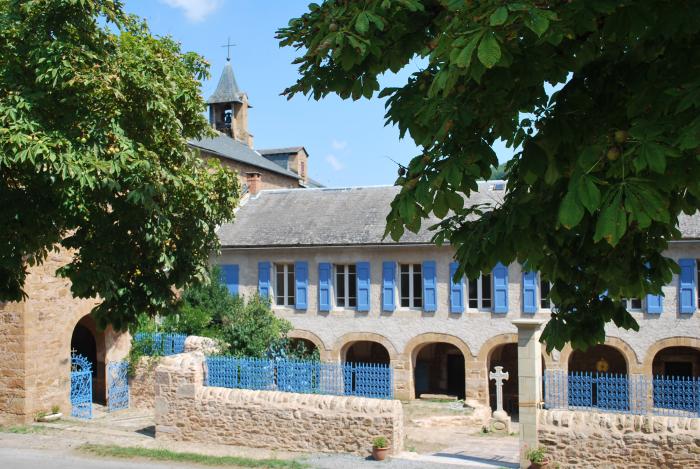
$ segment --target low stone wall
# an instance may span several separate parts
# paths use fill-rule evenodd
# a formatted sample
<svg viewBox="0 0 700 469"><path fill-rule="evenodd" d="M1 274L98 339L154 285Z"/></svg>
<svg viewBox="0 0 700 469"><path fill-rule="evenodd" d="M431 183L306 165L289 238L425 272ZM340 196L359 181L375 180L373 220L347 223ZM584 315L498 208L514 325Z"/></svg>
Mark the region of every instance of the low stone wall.
<svg viewBox="0 0 700 469"><path fill-rule="evenodd" d="M367 455L371 447L372 440L378 436L385 436L390 442L393 452L401 451L403 444L403 410L400 401L337 396L242 390L203 386L205 369L204 356L200 351L163 358L156 370L155 418L157 439L180 441L196 441L276 449L292 451L339 452Z"/></svg>
<svg viewBox="0 0 700 469"><path fill-rule="evenodd" d="M130 394L130 403L131 407L146 409L153 409L155 404L155 370L163 357L150 357L144 356L140 360L133 373L129 378ZM218 342L211 338L196 336L188 336L185 341L185 352L193 352L197 351L207 354L212 354L219 353L220 349Z"/></svg>
<svg viewBox="0 0 700 469"><path fill-rule="evenodd" d="M549 410L539 410L538 415L538 433L540 444L546 447L553 461L559 463L562 468L609 468L620 469L632 467L637 468L700 468L700 418L667 417Z"/></svg>

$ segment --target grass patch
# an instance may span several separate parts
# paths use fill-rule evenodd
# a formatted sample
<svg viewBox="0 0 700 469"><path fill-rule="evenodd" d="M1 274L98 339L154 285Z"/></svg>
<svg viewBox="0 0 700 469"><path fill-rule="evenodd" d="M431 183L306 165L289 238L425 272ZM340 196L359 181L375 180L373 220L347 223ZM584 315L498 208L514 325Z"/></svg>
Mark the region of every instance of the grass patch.
<svg viewBox="0 0 700 469"><path fill-rule="evenodd" d="M27 434L38 433L43 432L47 428L42 426L36 425L20 425L16 426L12 426L6 427L0 426L0 433L23 434Z"/></svg>
<svg viewBox="0 0 700 469"><path fill-rule="evenodd" d="M175 452L170 450L135 447L124 447L112 445L101 445L87 444L79 447L80 451L97 456L119 458L142 458L157 461L165 461L189 463L211 466L224 466L246 468L295 469L303 469L309 466L294 460L268 459L257 459L233 456L214 456L184 452Z"/></svg>

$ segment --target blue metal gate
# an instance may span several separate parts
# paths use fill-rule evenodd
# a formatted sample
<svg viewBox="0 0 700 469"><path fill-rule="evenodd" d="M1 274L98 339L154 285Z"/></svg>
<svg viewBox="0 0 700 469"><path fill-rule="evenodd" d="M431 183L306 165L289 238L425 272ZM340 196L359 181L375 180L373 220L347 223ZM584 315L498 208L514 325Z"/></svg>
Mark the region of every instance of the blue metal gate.
<svg viewBox="0 0 700 469"><path fill-rule="evenodd" d="M109 363L107 369L108 391L108 409L110 412L118 410L127 409L129 406L128 368L128 363L124 361L122 362L113 362Z"/></svg>
<svg viewBox="0 0 700 469"><path fill-rule="evenodd" d="M72 409L71 416L84 419L92 419L92 365L86 357L74 353L71 357L71 392L70 396Z"/></svg>

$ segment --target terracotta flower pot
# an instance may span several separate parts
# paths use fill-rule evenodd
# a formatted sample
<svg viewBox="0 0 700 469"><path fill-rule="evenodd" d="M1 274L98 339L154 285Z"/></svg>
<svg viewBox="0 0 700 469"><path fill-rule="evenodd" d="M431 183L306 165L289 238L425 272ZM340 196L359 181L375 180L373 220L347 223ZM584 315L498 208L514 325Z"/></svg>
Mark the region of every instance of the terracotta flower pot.
<svg viewBox="0 0 700 469"><path fill-rule="evenodd" d="M383 448L373 447L372 450L372 456L374 460L381 461L385 459L389 453L390 449L389 447Z"/></svg>

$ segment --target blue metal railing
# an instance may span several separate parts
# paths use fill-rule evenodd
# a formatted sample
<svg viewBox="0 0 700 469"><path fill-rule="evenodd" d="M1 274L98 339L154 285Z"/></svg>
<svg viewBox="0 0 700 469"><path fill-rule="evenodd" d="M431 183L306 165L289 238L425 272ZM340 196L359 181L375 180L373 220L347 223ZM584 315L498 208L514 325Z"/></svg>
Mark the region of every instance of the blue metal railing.
<svg viewBox="0 0 700 469"><path fill-rule="evenodd" d="M345 363L324 363L312 361L276 360L220 356L210 356L206 358L207 368L205 384L209 386L257 390L271 390L300 393L354 396L387 399L393 399L393 370L389 365L379 364Z"/></svg>
<svg viewBox="0 0 700 469"><path fill-rule="evenodd" d="M164 356L183 353L185 348L185 340L188 335L176 333L141 332L134 335L134 341L138 343L144 344L144 354L149 355L159 354Z"/></svg>
<svg viewBox="0 0 700 469"><path fill-rule="evenodd" d="M598 411L641 415L652 414L668 416L681 416L690 417L700 416L700 378L659 376L653 378L641 375L632 375L608 373L575 372L567 373L561 370L546 370L544 384L545 408Z"/></svg>

